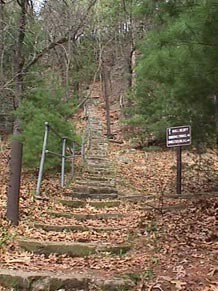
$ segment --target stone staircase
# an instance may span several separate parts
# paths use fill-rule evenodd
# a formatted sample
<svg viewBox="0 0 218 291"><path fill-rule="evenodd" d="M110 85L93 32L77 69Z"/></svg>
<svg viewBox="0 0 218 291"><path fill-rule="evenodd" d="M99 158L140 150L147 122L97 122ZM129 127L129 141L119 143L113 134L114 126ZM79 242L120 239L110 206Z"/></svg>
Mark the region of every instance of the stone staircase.
<svg viewBox="0 0 218 291"><path fill-rule="evenodd" d="M86 163L83 176L75 181L73 197L75 198L84 199L90 198L91 199L114 199L118 197L116 186L116 176L115 171L111 162L108 158L107 154L107 150L108 144L106 139L103 134L103 127L100 120L97 117L96 108L95 110L97 100L90 100L86 106L86 112L88 119L88 129L91 134L91 136L89 144L89 148L86 155Z"/></svg>
<svg viewBox="0 0 218 291"><path fill-rule="evenodd" d="M5 265L0 266L0 285L5 286L6 290L33 290L97 290L134 290L134 283L129 279L117 276L109 276L102 265L102 270L95 271L91 268L84 269L72 267L78 265L78 258L84 260L91 260L92 256L98 256L98 260L112 256L121 257L132 249L132 241L128 239L131 228L126 220L127 212L127 202L123 202L119 197L116 187L116 174L112 164L107 155L107 149L108 145L103 133L102 125L95 112L95 100L87 103L87 111L91 136L90 145L88 150L83 175L76 179L73 189L73 193L48 204L48 210L45 209L39 220L35 221L31 232L27 231L17 239L15 251L11 250L15 264L12 269L7 269ZM31 260L27 266L17 263L22 258ZM136 219L135 226L138 224Z"/></svg>

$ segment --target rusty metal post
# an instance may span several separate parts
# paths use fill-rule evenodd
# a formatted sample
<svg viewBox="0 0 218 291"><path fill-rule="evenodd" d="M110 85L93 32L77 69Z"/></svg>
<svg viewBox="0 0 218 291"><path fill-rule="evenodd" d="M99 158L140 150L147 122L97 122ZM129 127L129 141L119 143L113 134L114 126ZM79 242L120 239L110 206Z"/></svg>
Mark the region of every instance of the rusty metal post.
<svg viewBox="0 0 218 291"><path fill-rule="evenodd" d="M177 194L182 194L182 147L180 146L178 147L177 148L177 184L176 182L177 186L176 188Z"/></svg>

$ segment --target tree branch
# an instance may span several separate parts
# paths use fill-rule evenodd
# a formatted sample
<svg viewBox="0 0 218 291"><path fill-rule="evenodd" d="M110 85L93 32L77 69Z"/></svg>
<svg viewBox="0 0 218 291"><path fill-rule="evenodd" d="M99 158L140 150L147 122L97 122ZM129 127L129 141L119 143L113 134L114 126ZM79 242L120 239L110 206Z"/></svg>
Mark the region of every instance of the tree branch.
<svg viewBox="0 0 218 291"><path fill-rule="evenodd" d="M79 24L78 25L75 30L72 27L67 31L63 37L56 41L51 43L46 47L41 50L41 52L37 53L27 64L24 68L23 71L23 73L27 73L30 68L35 64L48 52L52 49L59 45L66 43L70 38L74 40L74 42L77 38L77 34L79 31L83 26L86 19L87 18L92 7L96 4L97 0L92 0L89 5L85 14L81 19ZM73 32L74 33L70 36L69 32L73 30L75 31Z"/></svg>

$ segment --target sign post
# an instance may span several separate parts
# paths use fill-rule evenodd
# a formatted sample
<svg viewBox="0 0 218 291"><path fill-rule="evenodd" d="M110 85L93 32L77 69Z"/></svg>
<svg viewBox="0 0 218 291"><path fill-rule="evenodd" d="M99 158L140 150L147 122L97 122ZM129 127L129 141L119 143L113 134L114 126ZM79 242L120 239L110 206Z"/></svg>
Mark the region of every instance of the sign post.
<svg viewBox="0 0 218 291"><path fill-rule="evenodd" d="M177 148L177 179L176 192L177 194L181 194L182 190L182 148L183 147L179 146Z"/></svg>
<svg viewBox="0 0 218 291"><path fill-rule="evenodd" d="M177 194L181 194L182 192L182 146L186 146L191 144L191 126L187 125L189 126L182 126L167 128L166 135L167 148L168 147L177 147L177 177L176 190Z"/></svg>

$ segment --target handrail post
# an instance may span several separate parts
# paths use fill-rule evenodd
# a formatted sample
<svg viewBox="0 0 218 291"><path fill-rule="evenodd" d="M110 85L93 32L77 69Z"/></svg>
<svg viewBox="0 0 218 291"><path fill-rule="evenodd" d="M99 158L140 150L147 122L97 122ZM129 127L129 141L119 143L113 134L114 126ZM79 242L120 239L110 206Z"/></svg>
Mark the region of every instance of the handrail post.
<svg viewBox="0 0 218 291"><path fill-rule="evenodd" d="M65 160L66 156L65 158L66 148L66 139L64 136L62 139L62 154L61 161L62 159L61 168L61 186L63 189L64 185L64 181L65 169Z"/></svg>
<svg viewBox="0 0 218 291"><path fill-rule="evenodd" d="M40 164L38 177L37 184L36 193L36 197L39 196L40 196L40 189L42 180L44 164L45 163L46 151L48 138L49 132L49 123L47 122L45 122L45 132L44 136L43 145L42 151Z"/></svg>
<svg viewBox="0 0 218 291"><path fill-rule="evenodd" d="M92 135L92 134L90 126L88 129L88 149L92 148L91 147Z"/></svg>

